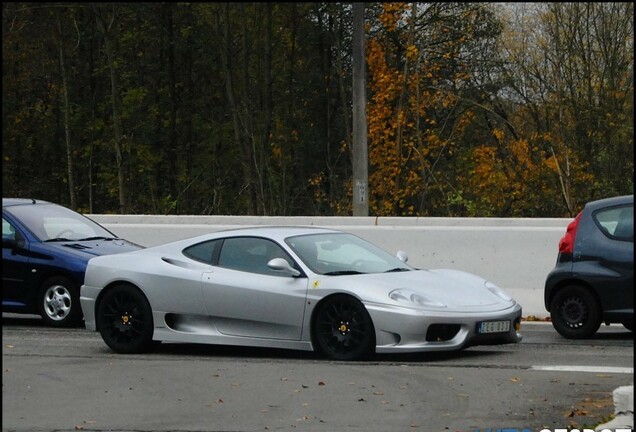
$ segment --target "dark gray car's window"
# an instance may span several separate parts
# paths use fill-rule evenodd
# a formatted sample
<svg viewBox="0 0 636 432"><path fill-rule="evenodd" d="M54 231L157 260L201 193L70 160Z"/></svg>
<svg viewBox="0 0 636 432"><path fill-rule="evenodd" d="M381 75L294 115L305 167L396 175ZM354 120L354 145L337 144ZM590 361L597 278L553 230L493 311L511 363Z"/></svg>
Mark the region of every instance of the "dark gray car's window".
<svg viewBox="0 0 636 432"><path fill-rule="evenodd" d="M594 213L593 217L595 221L605 233L613 237L624 240L633 240L633 221L634 217L633 212L633 205L625 207L616 207L608 209L600 210Z"/></svg>

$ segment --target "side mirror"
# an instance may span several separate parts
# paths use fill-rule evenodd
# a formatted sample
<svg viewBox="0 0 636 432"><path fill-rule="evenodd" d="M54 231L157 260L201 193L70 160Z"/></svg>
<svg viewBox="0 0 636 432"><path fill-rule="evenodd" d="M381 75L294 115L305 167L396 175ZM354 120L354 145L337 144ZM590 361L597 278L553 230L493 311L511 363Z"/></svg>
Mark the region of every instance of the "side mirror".
<svg viewBox="0 0 636 432"><path fill-rule="evenodd" d="M11 238L4 238L3 236L2 243L2 248L6 248L14 250L17 249L23 248L24 244L24 241Z"/></svg>
<svg viewBox="0 0 636 432"><path fill-rule="evenodd" d="M292 276L296 277L302 275L299 271L290 266L286 259L280 258L274 258L267 263L267 266L273 270L280 271L284 272Z"/></svg>
<svg viewBox="0 0 636 432"><path fill-rule="evenodd" d="M406 252L400 250L400 251L397 252L397 258L401 261L405 263L408 261L408 256L406 253Z"/></svg>

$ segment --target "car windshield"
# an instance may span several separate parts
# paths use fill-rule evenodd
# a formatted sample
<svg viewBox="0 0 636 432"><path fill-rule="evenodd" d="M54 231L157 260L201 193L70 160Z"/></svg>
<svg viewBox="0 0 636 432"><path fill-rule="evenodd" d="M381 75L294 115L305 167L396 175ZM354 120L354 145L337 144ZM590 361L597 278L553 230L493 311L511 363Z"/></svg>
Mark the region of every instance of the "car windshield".
<svg viewBox="0 0 636 432"><path fill-rule="evenodd" d="M67 208L54 204L35 204L33 205L19 205L4 209L4 211L8 211L18 219L41 241L64 241L71 240L75 241L93 239L111 239L115 237L112 233L86 217Z"/></svg>
<svg viewBox="0 0 636 432"><path fill-rule="evenodd" d="M414 269L396 257L368 242L354 235L345 233L327 233L296 236L287 238L285 241L300 258L306 266L316 273L326 275L337 275L407 271Z"/></svg>

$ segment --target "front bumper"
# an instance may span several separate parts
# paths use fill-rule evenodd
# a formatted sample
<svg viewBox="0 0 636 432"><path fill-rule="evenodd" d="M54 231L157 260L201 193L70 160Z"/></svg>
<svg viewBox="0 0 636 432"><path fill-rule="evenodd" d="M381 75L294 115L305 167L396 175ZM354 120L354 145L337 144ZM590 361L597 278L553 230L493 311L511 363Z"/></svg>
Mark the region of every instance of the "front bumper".
<svg viewBox="0 0 636 432"><path fill-rule="evenodd" d="M520 343L523 337L519 331L522 312L521 306L516 303L509 308L503 310L487 312L451 312L427 311L371 304L365 305L374 323L376 332L376 352L381 353L449 351L462 349L469 346ZM496 333L478 334L478 324L484 321L510 321L509 331Z"/></svg>
<svg viewBox="0 0 636 432"><path fill-rule="evenodd" d="M96 331L95 308L96 300L99 293L101 289L92 287L86 285L82 285L80 292L80 303L84 317L85 326L88 330L92 331Z"/></svg>

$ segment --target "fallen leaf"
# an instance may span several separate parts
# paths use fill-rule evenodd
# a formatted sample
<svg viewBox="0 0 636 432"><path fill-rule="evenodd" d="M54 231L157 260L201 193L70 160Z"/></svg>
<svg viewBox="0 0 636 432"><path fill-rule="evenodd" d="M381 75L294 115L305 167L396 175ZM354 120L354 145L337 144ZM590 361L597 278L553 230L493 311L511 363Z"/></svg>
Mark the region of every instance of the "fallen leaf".
<svg viewBox="0 0 636 432"><path fill-rule="evenodd" d="M317 384L320 386L325 386L326 385L325 382L321 381Z"/></svg>

